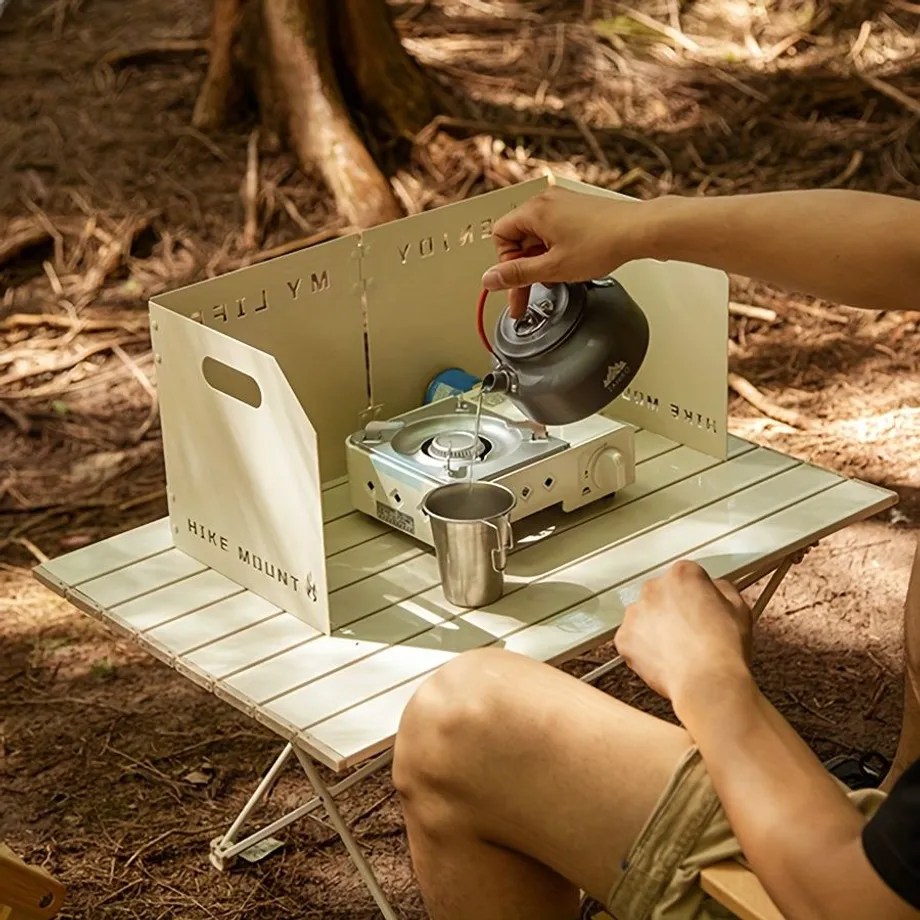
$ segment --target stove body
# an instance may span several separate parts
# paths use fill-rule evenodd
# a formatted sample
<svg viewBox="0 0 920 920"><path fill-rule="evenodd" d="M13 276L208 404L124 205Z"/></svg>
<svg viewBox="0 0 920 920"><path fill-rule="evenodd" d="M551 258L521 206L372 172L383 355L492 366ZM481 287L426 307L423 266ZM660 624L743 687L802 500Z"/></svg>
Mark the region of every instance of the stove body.
<svg viewBox="0 0 920 920"><path fill-rule="evenodd" d="M478 392L437 401L386 421L371 422L346 440L347 471L353 507L431 546L430 524L420 508L424 495L439 485L469 479L499 483L511 489L517 497L512 522L559 504L567 512L612 495L635 480L634 427L596 415L566 426L544 428L533 424L502 394L488 394L483 397L478 440L475 436Z"/></svg>

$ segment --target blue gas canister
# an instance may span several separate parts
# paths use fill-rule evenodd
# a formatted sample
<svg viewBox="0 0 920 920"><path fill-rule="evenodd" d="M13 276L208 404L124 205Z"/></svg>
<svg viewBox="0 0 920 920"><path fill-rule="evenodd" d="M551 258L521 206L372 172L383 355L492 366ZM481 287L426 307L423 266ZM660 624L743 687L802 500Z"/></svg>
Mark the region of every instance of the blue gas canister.
<svg viewBox="0 0 920 920"><path fill-rule="evenodd" d="M480 379L458 368L450 368L441 372L429 383L424 400L425 405L437 400L455 396L467 392L480 383Z"/></svg>

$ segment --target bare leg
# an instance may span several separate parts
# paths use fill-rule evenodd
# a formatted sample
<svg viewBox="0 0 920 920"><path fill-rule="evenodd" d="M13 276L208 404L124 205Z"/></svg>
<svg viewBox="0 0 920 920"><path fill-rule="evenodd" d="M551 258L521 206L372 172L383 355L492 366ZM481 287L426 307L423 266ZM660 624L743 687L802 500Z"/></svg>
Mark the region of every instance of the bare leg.
<svg viewBox="0 0 920 920"><path fill-rule="evenodd" d="M622 871L622 863L690 743L684 730L631 708L553 668L507 652L492 649L467 653L441 669L419 689L405 712L396 743L393 777L402 797L413 862L432 920L512 920L573 920L578 914L578 888L603 902Z"/></svg>
<svg viewBox="0 0 920 920"><path fill-rule="evenodd" d="M910 764L920 758L920 540L917 547L913 563L904 613L904 651L905 697L900 740L891 771L882 784L882 788L888 791L897 779Z"/></svg>

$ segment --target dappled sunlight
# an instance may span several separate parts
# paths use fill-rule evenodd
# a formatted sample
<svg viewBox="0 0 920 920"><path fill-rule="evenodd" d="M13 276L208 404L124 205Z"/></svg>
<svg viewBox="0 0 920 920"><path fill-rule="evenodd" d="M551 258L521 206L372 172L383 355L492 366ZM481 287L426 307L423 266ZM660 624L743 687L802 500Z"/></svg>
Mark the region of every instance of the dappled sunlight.
<svg viewBox="0 0 920 920"><path fill-rule="evenodd" d="M356 430L368 400L369 366L422 395L426 381L399 378L399 367L423 367L433 349L426 340L365 351L365 284L380 283L380 270L364 273L340 239L343 273L287 276L328 242L354 234L371 196L332 189L328 164L348 165L343 150L305 162L242 90L220 125L195 118L208 65L211 0L137 2L128 18L114 0L33 4L12 0L0 19L1 159L8 188L0 240L0 767L4 843L65 879L73 916L216 917L371 916L373 903L325 820L304 820L283 831L284 853L230 874L207 869L208 842L228 827L287 737L353 763L388 743L410 698L431 673L472 649L492 646L560 664L579 677L617 655L611 639L645 581L683 558L753 581L808 532L823 538L786 577L756 630L754 672L765 694L822 757L848 750L893 750L901 713L902 602L920 518L920 327L912 314L860 311L733 277L729 320L730 432L745 439L725 464L683 447L640 446L636 481L609 501L519 520L501 599L477 610L446 602L432 549L351 509L347 486L328 490L317 505L310 427ZM400 0L391 4L399 34L437 95L433 121L399 125L355 95L353 60L334 61L352 124L391 209L412 215L553 173L646 200L666 194L713 196L800 187L862 189L916 197L920 174L920 5L906 0L631 0ZM331 636L171 549L158 394L172 387L172 454L188 469L183 488L206 496L215 517L235 515L233 554L248 550L252 578L282 580L307 567L303 547L325 542ZM146 313L149 297L218 276L212 287L187 291L175 302L229 329L248 308L274 296L276 326L261 313L228 346L225 362L256 379L264 404L257 410L203 386L199 352L174 367L175 349L155 360ZM422 917L396 795L384 772L345 794L342 812L402 917ZM863 507L829 470L898 491L900 504L835 534L840 516ZM603 677L602 691L673 720L670 709L625 668ZM289 772L253 818L264 826L310 797L302 776ZM397 303L436 328L453 328L440 298L407 286ZM74 595L91 616L56 595L66 581L111 607L110 630L85 594ZM93 556L99 541L156 521L131 551L121 542ZM84 548L60 563L51 590L34 580L30 567ZM248 345L277 355L280 376L247 352ZM404 230L365 233L380 253ZM269 505L301 516L283 527L263 513ZM240 292L234 270L249 266L253 289ZM270 408L261 427L246 415ZM171 500L189 518L185 493Z"/></svg>

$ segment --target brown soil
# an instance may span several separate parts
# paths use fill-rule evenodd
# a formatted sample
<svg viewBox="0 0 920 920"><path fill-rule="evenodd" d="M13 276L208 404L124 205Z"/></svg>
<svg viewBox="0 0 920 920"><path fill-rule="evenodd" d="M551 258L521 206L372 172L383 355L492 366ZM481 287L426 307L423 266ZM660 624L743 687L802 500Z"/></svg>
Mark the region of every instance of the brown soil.
<svg viewBox="0 0 920 920"><path fill-rule="evenodd" d="M209 23L204 0L131 3L130 23L116 0L13 0L0 19L0 216L13 221L0 238L27 240L20 254L0 258L0 688L0 839L62 878L71 893L62 918L372 917L374 907L327 823L308 819L284 834L288 847L263 863L222 876L207 864L207 841L228 824L279 747L278 740L32 583L29 565L165 514L159 436L144 311L147 296L252 260L252 213L258 252L302 238L323 238L344 228L317 177L298 174L289 155L261 157L257 200L244 192L250 116L209 137L188 127L205 64L199 43ZM408 46L454 101L450 116L424 133L409 161L388 163L399 199L412 212L536 175L545 165L644 197L666 191L720 193L835 184L917 197L920 178L919 6L899 0L819 5L810 18L795 1L732 5L734 20L717 0L676 3L636 2L637 13L609 12L605 2L440 0L395 4ZM915 316L862 313L735 281L734 300L774 311L775 319L732 318L732 369L768 398L758 409L735 396L732 425L738 434L898 490L903 501L893 512L827 540L794 570L761 624L756 667L766 692L821 755L872 748L892 755L900 718L901 603L920 514L920 330ZM384 775L346 795L343 806L389 895L406 917L423 917L391 788ZM616 673L604 689L658 712L663 707L627 673ZM276 816L307 794L293 772L280 783L263 815Z"/></svg>

